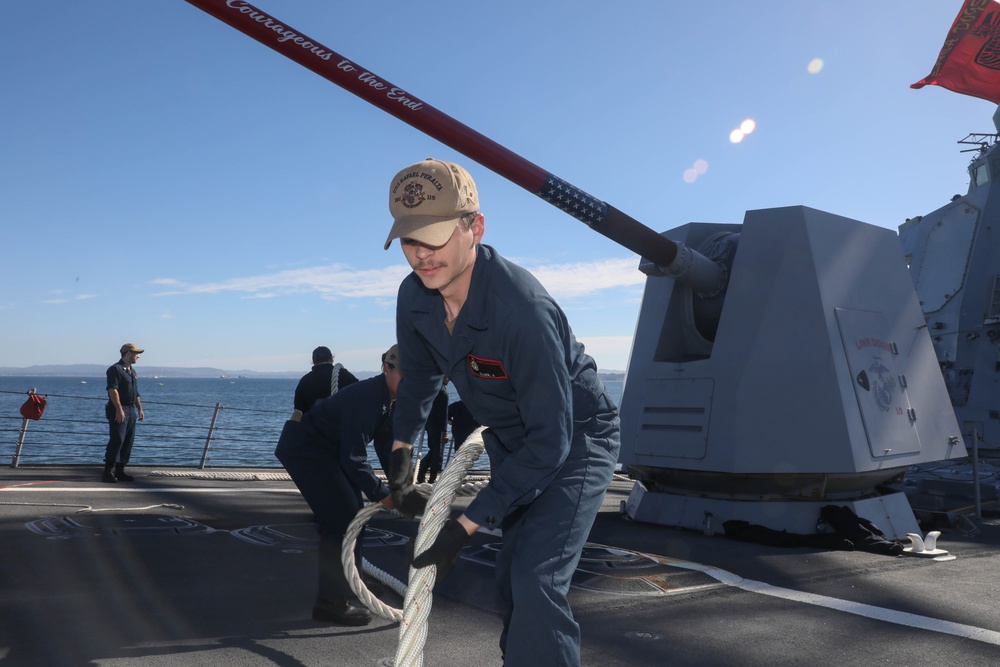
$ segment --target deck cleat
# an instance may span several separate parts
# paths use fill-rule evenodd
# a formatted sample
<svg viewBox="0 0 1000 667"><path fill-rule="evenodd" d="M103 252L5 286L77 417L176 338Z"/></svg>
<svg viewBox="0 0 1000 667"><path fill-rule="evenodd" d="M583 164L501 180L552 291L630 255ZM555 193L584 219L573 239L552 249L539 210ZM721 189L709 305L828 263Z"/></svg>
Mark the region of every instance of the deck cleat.
<svg viewBox="0 0 1000 667"><path fill-rule="evenodd" d="M936 542L940 535L940 531L931 531L924 537L917 533L907 533L911 546L903 548L903 554L927 558L931 558L938 561L954 560L956 557L952 555L946 550L937 548Z"/></svg>

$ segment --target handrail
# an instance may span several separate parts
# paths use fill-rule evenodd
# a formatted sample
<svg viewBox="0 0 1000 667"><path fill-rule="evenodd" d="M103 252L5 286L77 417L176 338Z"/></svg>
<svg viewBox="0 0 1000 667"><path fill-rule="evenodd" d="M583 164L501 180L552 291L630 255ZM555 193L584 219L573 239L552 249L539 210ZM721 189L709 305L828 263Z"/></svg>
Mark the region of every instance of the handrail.
<svg viewBox="0 0 1000 667"><path fill-rule="evenodd" d="M225 406L221 403L213 405L143 400L144 407L170 408L166 410L152 410L140 426L132 459L133 465L189 465L202 469L210 466L253 467L281 467L273 456L273 450L289 411ZM2 447L8 442L3 433L18 433L10 466L17 467L34 459L41 464L96 464L102 460L108 435L106 420L81 418L82 412L94 412L90 408L70 410L76 417L49 416L53 410L72 402L92 401L107 402L105 397L45 393L34 389L28 391L0 390L0 394L26 395L37 392L48 399L47 411L31 430L29 440L28 419L0 412L0 458L4 455ZM211 419L202 419L198 410L212 410ZM6 427L6 423L17 421L16 426Z"/></svg>
<svg viewBox="0 0 1000 667"><path fill-rule="evenodd" d="M276 468L281 466L273 454L278 438L291 410L274 410L223 405L220 401L212 405L148 400L143 398L143 406L148 409L146 419L137 426L136 444L132 454L131 465L154 465L204 468L215 467ZM0 461L6 456L5 446L13 444L10 467L18 467L23 463L46 465L75 465L98 464L102 462L108 435L107 422L92 408L69 410L71 417L58 416L67 403L73 401L108 401L105 397L47 393L33 389L29 391L0 390L0 406L4 395L26 396L33 392L44 395L48 401L45 414L31 427L29 443L28 420L18 415L16 406L9 413L6 408L0 409ZM376 466L377 457L371 445L368 459ZM424 432L416 445L419 456L424 446ZM17 432L16 443L6 436ZM483 466L489 468L484 455ZM85 413L96 418L84 418Z"/></svg>

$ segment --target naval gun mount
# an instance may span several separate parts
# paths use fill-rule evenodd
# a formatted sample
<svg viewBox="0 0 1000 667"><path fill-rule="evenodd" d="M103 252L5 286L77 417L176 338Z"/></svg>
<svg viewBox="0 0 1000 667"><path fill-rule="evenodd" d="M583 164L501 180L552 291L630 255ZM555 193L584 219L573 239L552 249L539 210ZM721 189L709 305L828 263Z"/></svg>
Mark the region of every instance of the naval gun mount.
<svg viewBox="0 0 1000 667"><path fill-rule="evenodd" d="M725 267L728 279L725 289L705 294L645 259L638 268L648 275L627 372L621 404L622 442L620 460L636 482L624 507L628 517L640 521L718 533L729 519L799 534L814 534L823 505L846 506L877 525L892 540L920 530L904 493L888 486L912 465L967 455L923 315L895 232L802 206L748 211L742 225L691 223L662 234Z"/></svg>

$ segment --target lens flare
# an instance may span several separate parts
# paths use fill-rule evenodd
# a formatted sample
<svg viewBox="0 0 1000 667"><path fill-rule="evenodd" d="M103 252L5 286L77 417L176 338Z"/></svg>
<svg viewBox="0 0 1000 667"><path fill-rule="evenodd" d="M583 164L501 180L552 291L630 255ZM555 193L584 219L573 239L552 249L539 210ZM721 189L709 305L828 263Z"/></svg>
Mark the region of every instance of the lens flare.
<svg viewBox="0 0 1000 667"><path fill-rule="evenodd" d="M807 72L810 74L817 74L823 69L824 65L824 61L819 58L815 58L809 62L807 68Z"/></svg>
<svg viewBox="0 0 1000 667"><path fill-rule="evenodd" d="M745 137L753 132L756 127L756 121L752 119L748 118L741 122L740 126L730 132L729 139L732 143L739 143L743 141Z"/></svg>
<svg viewBox="0 0 1000 667"><path fill-rule="evenodd" d="M686 183L693 183L697 180L699 176L705 174L708 169L708 162L704 159L696 159L692 166L686 169L683 174L683 178Z"/></svg>

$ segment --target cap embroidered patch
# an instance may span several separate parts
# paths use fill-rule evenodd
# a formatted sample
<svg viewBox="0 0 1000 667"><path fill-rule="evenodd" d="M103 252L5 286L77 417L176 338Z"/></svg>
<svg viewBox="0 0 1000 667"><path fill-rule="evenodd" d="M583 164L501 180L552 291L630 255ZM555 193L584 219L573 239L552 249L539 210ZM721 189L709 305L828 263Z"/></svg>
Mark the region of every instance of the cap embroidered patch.
<svg viewBox="0 0 1000 667"><path fill-rule="evenodd" d="M414 208L420 205L426 198L423 192L423 186L419 183L409 183L405 186L403 195L400 199L400 203L407 208Z"/></svg>
<svg viewBox="0 0 1000 667"><path fill-rule="evenodd" d="M467 357L470 369L475 376L487 379L508 379L507 374L502 364L499 360L491 360L479 358L469 354Z"/></svg>

